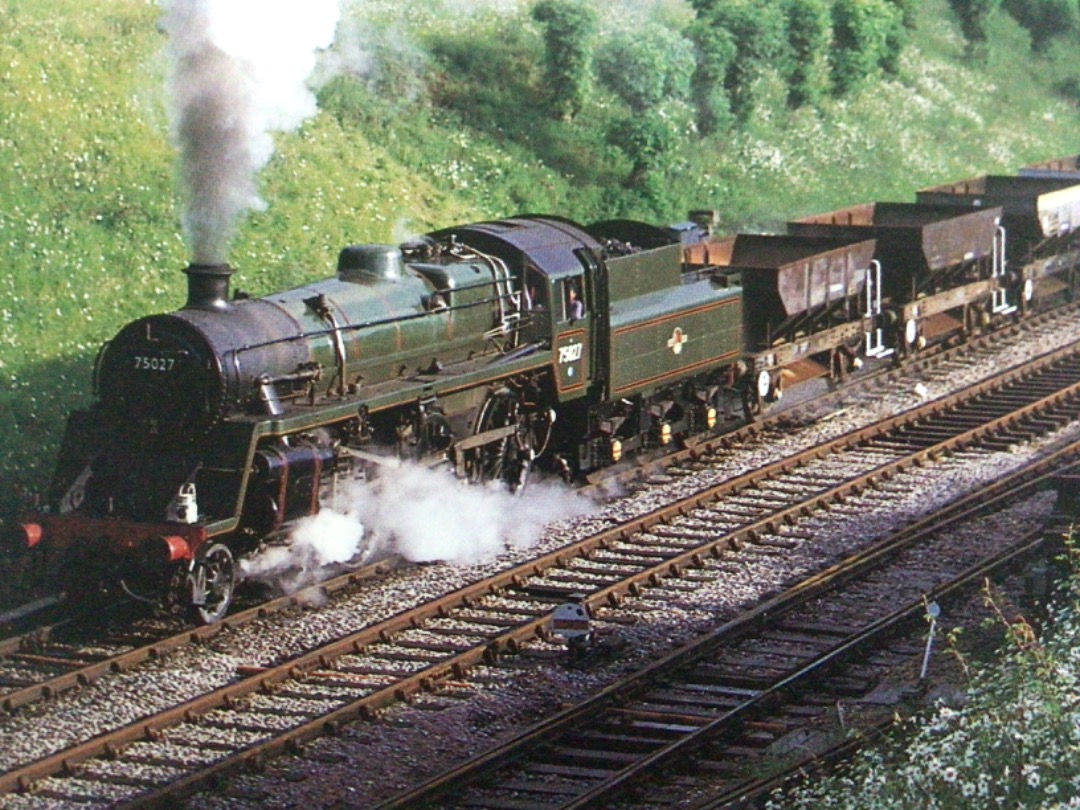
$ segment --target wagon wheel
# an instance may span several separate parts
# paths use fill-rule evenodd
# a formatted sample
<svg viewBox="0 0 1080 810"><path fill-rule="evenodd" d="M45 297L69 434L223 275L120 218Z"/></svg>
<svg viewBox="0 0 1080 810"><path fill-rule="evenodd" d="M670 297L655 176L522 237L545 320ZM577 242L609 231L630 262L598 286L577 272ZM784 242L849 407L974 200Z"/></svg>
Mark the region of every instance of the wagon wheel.
<svg viewBox="0 0 1080 810"><path fill-rule="evenodd" d="M771 385L771 378L767 371L763 370L756 375L747 374L743 382L741 393L744 416L748 423L753 423L762 414Z"/></svg>
<svg viewBox="0 0 1080 810"><path fill-rule="evenodd" d="M762 413L763 406L763 402L754 389L743 389L741 395L744 417L747 423L754 423Z"/></svg>
<svg viewBox="0 0 1080 810"><path fill-rule="evenodd" d="M971 338L977 333L978 326L976 313L973 310L973 308L969 302L962 307L962 336L965 341Z"/></svg>
<svg viewBox="0 0 1080 810"><path fill-rule="evenodd" d="M512 492L519 492L524 488L535 454L535 444L533 432L533 417L522 412L519 399L510 393L499 393L489 397L482 406L476 425L475 433L513 426L517 429L508 435L465 452L465 470L469 482L499 481Z"/></svg>
<svg viewBox="0 0 1080 810"><path fill-rule="evenodd" d="M989 318L985 307L972 303L964 305L963 312L963 325L965 338L970 338L982 333L989 324Z"/></svg>
<svg viewBox="0 0 1080 810"><path fill-rule="evenodd" d="M234 557L228 547L222 544L214 544L204 554L194 561L186 579L188 601L187 608L191 619L200 624L211 624L223 618L231 604L236 582Z"/></svg>

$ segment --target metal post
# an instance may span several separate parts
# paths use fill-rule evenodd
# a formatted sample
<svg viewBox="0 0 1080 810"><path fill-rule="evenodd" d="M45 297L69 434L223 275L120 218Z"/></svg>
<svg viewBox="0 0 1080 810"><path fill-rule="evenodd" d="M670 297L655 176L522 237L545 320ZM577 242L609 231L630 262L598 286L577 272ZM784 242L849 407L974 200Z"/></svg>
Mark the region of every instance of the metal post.
<svg viewBox="0 0 1080 810"><path fill-rule="evenodd" d="M936 602L932 602L927 605L927 615L930 620L930 626L919 679L920 683L926 680L933 642L936 630L936 623L937 619L940 614L940 607Z"/></svg>

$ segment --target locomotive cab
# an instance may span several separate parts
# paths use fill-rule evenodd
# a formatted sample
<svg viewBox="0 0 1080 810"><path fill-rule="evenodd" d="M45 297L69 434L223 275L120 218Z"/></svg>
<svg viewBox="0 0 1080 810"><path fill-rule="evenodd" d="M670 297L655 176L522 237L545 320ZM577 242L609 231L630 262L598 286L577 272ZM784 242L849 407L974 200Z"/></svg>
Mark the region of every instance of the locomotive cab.
<svg viewBox="0 0 1080 810"><path fill-rule="evenodd" d="M553 283L553 300L557 303L552 327L558 391L562 398L571 398L583 394L590 380L591 319L584 291L585 287L584 274L579 273L555 279Z"/></svg>

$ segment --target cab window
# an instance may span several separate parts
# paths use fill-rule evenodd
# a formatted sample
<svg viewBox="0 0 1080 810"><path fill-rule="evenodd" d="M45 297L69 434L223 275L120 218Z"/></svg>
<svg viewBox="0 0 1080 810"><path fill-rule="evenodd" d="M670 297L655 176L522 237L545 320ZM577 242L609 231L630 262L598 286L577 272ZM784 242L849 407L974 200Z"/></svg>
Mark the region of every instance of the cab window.
<svg viewBox="0 0 1080 810"><path fill-rule="evenodd" d="M581 278L573 278L562 281L562 321L572 322L583 318L586 310L582 293Z"/></svg>
<svg viewBox="0 0 1080 810"><path fill-rule="evenodd" d="M526 272L526 297L523 304L526 309L537 310L547 309L546 278L537 270L529 265Z"/></svg>

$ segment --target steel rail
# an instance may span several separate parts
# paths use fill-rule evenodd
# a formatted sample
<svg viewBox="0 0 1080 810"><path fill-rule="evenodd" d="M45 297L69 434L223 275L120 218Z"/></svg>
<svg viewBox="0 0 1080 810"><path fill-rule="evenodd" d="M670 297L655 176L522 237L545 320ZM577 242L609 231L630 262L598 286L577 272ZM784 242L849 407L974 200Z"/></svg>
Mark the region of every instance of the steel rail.
<svg viewBox="0 0 1080 810"><path fill-rule="evenodd" d="M847 639L839 646L814 659L757 696L670 745L640 760L603 784L559 806L559 810L579 810L583 808L603 806L628 785L668 765L722 735L754 714L778 705L805 683L852 658L869 646L875 645L885 635L898 632L903 625L924 619L926 602L948 602L986 579L1040 550L1048 540L1040 528L1027 536L1016 546L968 568L947 584L934 587L920 599L905 605L888 616L878 620Z"/></svg>
<svg viewBox="0 0 1080 810"><path fill-rule="evenodd" d="M756 779L732 791L720 791L694 804L689 810L719 810L724 807L749 807L747 803L808 775L820 772L854 756L858 751L879 740L897 724L895 716L860 729L858 738L845 740L827 750L815 754L812 760L800 762L797 766L787 771Z"/></svg>
<svg viewBox="0 0 1080 810"><path fill-rule="evenodd" d="M650 683L668 678L673 670L689 667L718 649L775 623L778 618L817 597L877 568L932 533L963 523L995 506L1026 496L1043 487L1060 470L1073 466L1080 457L1080 440L982 490L971 494L927 517L900 530L882 542L861 551L769 599L705 636L675 651L590 698L539 723L503 745L477 757L415 789L377 806L381 810L398 810L421 807L451 795L490 772L528 755L529 751L643 690ZM677 747L665 748L620 773L617 778L559 808L593 807L604 793L686 749L684 745L697 745L697 731ZM871 628L884 628L925 606L922 600L876 622ZM817 661L762 694L774 695L785 686L793 686ZM740 715L732 711L705 727L707 736L716 732L721 721L734 722ZM927 599L945 598L953 591L940 586L929 591ZM1026 539L1023 554L1046 541L1041 529L1037 540ZM754 698L737 711L744 712L761 705L760 698ZM978 565L965 571L965 584L977 574ZM1015 548L990 560L1004 556L1011 560L1017 552Z"/></svg>
<svg viewBox="0 0 1080 810"><path fill-rule="evenodd" d="M347 589L362 579L383 574L401 561L395 557L327 580L296 594L271 599L255 607L235 613L208 627L191 628L92 663L79 664L75 659L69 670L27 685L0 692L0 710L9 713L40 700L53 698L67 691L93 684L109 674L127 671L145 662L159 659L193 643L205 643L224 631L293 607L315 593L325 597ZM761 435L771 427L791 419L789 410L775 410L757 421L734 430L694 439L684 448L658 458L642 459L634 469L594 478L587 490L615 482L626 483L666 467L693 461ZM1052 322L1080 309L1080 304L1072 304L972 339L965 343L910 360L902 366L855 379L850 386L818 398L817 402L873 384L882 378L891 379L943 362L962 352L977 350L993 339L1000 340L1001 336L1034 328L1040 323ZM57 629L69 623L65 621L41 626L0 640L0 658L31 652L50 641ZM19 614L55 605L59 597L53 597L12 612Z"/></svg>
<svg viewBox="0 0 1080 810"><path fill-rule="evenodd" d="M964 397L956 394L908 414L891 418L876 429L860 429L792 458L742 476L637 519L628 526L612 529L460 590L447 597L406 612L264 672L254 674L211 693L0 776L0 792L29 788L35 779L70 770L80 762L133 741L155 737L168 727L197 717L212 709L233 704L239 698L261 691L271 691L277 685L325 666L336 657L362 650L368 644L441 615L455 607L508 588L522 585L527 577L562 564L574 556L607 546L714 499L721 493L735 491L797 467L814 458L864 444L876 435L908 425L960 403ZM274 739L228 757L197 774L180 780L166 791L155 791L130 806L150 806L167 794L178 795L192 791L209 778L234 770L249 760L287 750L358 718L369 717L380 708L432 687L442 678L457 677L470 666L516 648L523 641L543 633L549 617L546 613L495 636L483 646L446 659L340 709L299 726ZM753 535L782 519L776 516L663 562L625 582L599 590L589 597L589 603L614 602L641 586L637 583L676 574L681 566L694 563L704 553L755 540ZM968 442L1015 421L1012 415L997 419L995 424L974 428L932 446L920 448L906 458L888 465L889 474ZM1031 376L1026 366L974 387L978 393ZM865 480L848 482L828 496L815 496L813 503L830 502L867 485ZM1076 353L1061 349L1034 364L1045 369ZM1067 394L1060 390L1040 398L1042 404L1060 404ZM805 503L778 514L793 519L810 508ZM1064 386L1069 395L1076 395L1080 382L1071 382Z"/></svg>
<svg viewBox="0 0 1080 810"><path fill-rule="evenodd" d="M0 693L0 709L9 713L42 699L50 699L68 690L89 685L110 674L129 670L145 662L158 660L175 651L193 644L206 643L223 633L243 626L268 615L302 605L315 593L328 596L368 579L385 575L397 565L397 560L384 560L290 595L275 598L248 609L227 616L215 624L188 628L180 633L158 639L96 662L84 665L34 684ZM0 641L0 657L9 657L30 651L48 641L67 622L37 629Z"/></svg>

